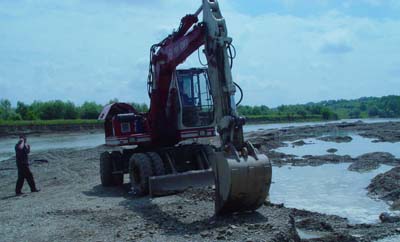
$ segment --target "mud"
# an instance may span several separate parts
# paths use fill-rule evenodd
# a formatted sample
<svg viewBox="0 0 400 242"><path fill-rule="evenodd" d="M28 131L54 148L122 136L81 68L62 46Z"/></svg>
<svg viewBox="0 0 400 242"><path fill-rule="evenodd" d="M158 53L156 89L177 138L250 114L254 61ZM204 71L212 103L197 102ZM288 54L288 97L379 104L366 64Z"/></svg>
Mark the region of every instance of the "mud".
<svg viewBox="0 0 400 242"><path fill-rule="evenodd" d="M352 141L352 138L348 136L322 136L324 137L316 138L319 140L331 142L342 143L347 143Z"/></svg>
<svg viewBox="0 0 400 242"><path fill-rule="evenodd" d="M24 185L25 196L14 197L14 189L17 173L14 160L10 159L0 163L0 238L4 241L373 241L377 239L399 234L400 222L368 224L350 224L346 218L291 208L287 208L284 204L271 204L267 202L255 212L236 214L224 217L215 217L213 209L213 191L212 187L201 189L190 189L180 194L161 198L138 197L130 193L128 177L126 175L124 186L112 188L102 188L98 174L100 153L107 149L103 146L89 149L57 149L37 153L31 156L32 160L48 160L48 163L34 163L31 167L38 185L43 190L38 193L30 193L27 184ZM273 147L284 146L286 141L293 141L309 137L317 137L320 132L311 132L311 127L293 129L260 131L246 135L253 140L258 141L257 146L269 155L275 165L291 164L296 165L317 165L326 163L353 162L354 158L332 154L318 157L312 156L298 158L273 151ZM300 231L318 234L317 238L300 238ZM371 127L360 123L353 127L374 133ZM396 164L398 161L387 156L380 163ZM389 138L376 136L375 139ZM338 124L347 129L346 125ZM389 139L395 140L395 136Z"/></svg>
<svg viewBox="0 0 400 242"><path fill-rule="evenodd" d="M400 210L400 166L397 166L386 172L382 174L377 175L371 182L367 188L368 190L368 194L372 197L376 197L383 200L391 202L391 208L396 210Z"/></svg>
<svg viewBox="0 0 400 242"><path fill-rule="evenodd" d="M392 154L385 152L372 152L374 153L369 153L359 156L355 158L353 163L349 166L348 170L353 171L362 172L366 172L379 168L380 165L383 164L387 165L396 166L400 164L400 160L395 158Z"/></svg>

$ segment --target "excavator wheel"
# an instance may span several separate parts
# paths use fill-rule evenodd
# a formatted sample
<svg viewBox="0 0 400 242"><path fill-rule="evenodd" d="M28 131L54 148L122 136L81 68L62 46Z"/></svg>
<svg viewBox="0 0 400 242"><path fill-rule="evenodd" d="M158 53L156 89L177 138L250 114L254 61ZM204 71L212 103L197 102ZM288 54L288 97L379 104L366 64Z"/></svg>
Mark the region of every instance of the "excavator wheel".
<svg viewBox="0 0 400 242"><path fill-rule="evenodd" d="M147 153L146 153L151 160L152 167L153 171L153 175L156 176L164 175L165 173L165 168L163 162L161 158L158 154L159 153L153 152L149 152Z"/></svg>
<svg viewBox="0 0 400 242"><path fill-rule="evenodd" d="M131 184L132 187L137 194L143 196L147 195L149 192L149 177L153 175L152 167L151 164L151 160L146 154L140 153L136 153L131 156L129 163L129 172Z"/></svg>
<svg viewBox="0 0 400 242"><path fill-rule="evenodd" d="M122 156L121 152L117 151L113 151L111 154L111 160L113 161L114 165L121 164ZM113 174L113 184L117 186L121 186L123 184L124 176L122 171L121 173L117 174ZM116 168L118 168L117 166Z"/></svg>
<svg viewBox="0 0 400 242"><path fill-rule="evenodd" d="M108 186L112 186L114 185L112 171L112 162L111 158L110 153L106 151L107 152L103 152L100 156L100 172L101 184L106 187Z"/></svg>

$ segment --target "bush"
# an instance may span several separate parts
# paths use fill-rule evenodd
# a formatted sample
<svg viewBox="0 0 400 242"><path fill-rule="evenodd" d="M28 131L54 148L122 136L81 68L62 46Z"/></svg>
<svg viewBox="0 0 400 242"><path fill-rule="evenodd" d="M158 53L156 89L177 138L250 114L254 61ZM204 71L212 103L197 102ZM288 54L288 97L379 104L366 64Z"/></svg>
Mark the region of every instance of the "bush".
<svg viewBox="0 0 400 242"><path fill-rule="evenodd" d="M94 102L85 102L80 108L80 117L83 119L97 119L102 109L102 106L97 104Z"/></svg>

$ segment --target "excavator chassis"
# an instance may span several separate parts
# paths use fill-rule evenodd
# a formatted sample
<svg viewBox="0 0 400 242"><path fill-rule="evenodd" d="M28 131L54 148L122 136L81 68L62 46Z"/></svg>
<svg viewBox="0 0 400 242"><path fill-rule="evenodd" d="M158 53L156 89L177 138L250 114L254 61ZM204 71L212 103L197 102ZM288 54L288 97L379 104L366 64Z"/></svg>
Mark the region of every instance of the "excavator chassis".
<svg viewBox="0 0 400 242"><path fill-rule="evenodd" d="M223 151L215 151L211 145L190 144L161 149L156 152L149 151L125 150L119 155L115 151L108 155L103 152L102 157L103 161L107 156L110 161L110 179L121 181L121 178L114 179L128 173L133 191L139 195L162 196L174 194L192 188L215 186L215 214L220 215L235 212L255 210L261 206L267 197L271 181L271 165L267 157L259 153L249 144L247 151L241 151L241 155L233 148ZM101 171L105 171L104 160L101 164ZM121 185L110 182L109 185ZM102 174L102 182L104 186L103 177L107 177ZM123 170L113 170L118 167Z"/></svg>

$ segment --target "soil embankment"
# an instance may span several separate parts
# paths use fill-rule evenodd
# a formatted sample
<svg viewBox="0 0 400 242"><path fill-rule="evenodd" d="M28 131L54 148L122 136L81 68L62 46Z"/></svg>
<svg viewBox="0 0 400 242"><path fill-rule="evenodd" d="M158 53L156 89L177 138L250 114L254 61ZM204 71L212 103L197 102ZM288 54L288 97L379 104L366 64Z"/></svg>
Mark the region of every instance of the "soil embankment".
<svg viewBox="0 0 400 242"><path fill-rule="evenodd" d="M9 136L13 136L21 134L33 134L38 133L42 134L51 133L66 132L71 133L69 132L92 131L99 131L103 130L103 123L94 123L92 124L88 123L86 124L59 124L37 125L0 125L0 137Z"/></svg>
<svg viewBox="0 0 400 242"><path fill-rule="evenodd" d="M103 146L89 149L58 149L35 153L30 159L47 159L49 163L33 163L32 170L42 192L30 194L26 183L24 189L26 195L14 197L14 189L17 173L14 160L10 159L0 163L0 238L5 241L218 241L371 241L398 233L400 222L368 224L350 224L346 218L290 208L283 205L266 203L257 212L237 214L216 219L213 214L213 188L192 189L180 194L161 198L136 197L130 193L128 178L126 175L125 185L117 188L104 188L99 184L99 154L107 149ZM294 141L308 137L318 137L331 131L334 126L338 129L352 130L366 136L373 137L380 141L400 141L396 130L400 130L400 123L370 124L359 123L355 125L343 124L314 126L252 132L246 135L264 152L270 155L274 165L291 164L298 158L279 153L272 150L290 141ZM344 157L331 154L323 157L303 157L303 165L317 165L329 162L348 162L349 157ZM321 238L307 239L298 237L304 232L317 234ZM386 158L378 163L397 164L397 160L386 154ZM392 132L383 132L384 126L392 128ZM371 154L361 159L372 158ZM378 155L373 156L384 157L384 154Z"/></svg>

